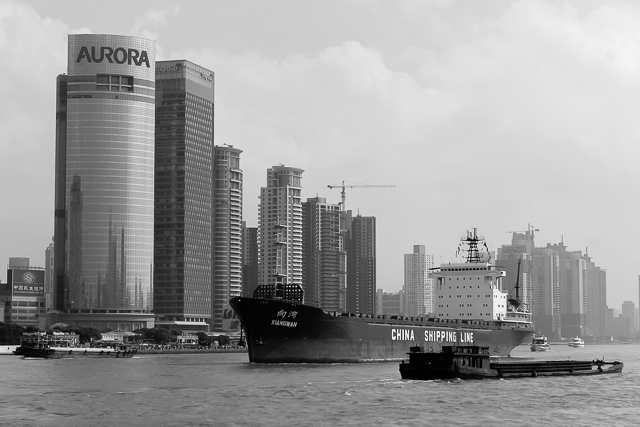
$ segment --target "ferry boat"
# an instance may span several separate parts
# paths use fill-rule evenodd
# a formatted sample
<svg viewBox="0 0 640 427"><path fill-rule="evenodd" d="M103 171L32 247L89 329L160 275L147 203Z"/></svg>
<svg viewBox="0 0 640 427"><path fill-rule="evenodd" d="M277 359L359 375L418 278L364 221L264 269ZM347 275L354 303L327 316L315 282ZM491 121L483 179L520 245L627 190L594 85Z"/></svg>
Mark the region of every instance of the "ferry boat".
<svg viewBox="0 0 640 427"><path fill-rule="evenodd" d="M546 336L537 334L533 336L530 348L532 352L537 352L548 351L551 349Z"/></svg>
<svg viewBox="0 0 640 427"><path fill-rule="evenodd" d="M26 358L41 358L50 359L73 358L131 358L137 351L121 345L109 348L91 347L61 347L51 346L47 344L38 343L36 344L24 344L19 347L16 354L22 355Z"/></svg>
<svg viewBox="0 0 640 427"><path fill-rule="evenodd" d="M582 348L585 346L584 342L581 338L576 336L577 337L572 338L570 342L568 344L569 347L576 348Z"/></svg>
<svg viewBox="0 0 640 427"><path fill-rule="evenodd" d="M482 255L479 246L485 242L474 230L461 239L462 251L466 252L466 261L446 264L431 270L430 276L435 279L434 300L434 313L427 316L399 316L358 313L326 312L321 308L303 303L303 290L299 284L260 285L252 298L238 297L231 299L230 304L241 321L245 331L250 362L261 363L351 363L377 361L399 361L403 359L410 344L425 346L433 351L440 351L444 346L472 344L487 347L492 355L508 356L513 348L529 340L533 333L531 315L518 306L508 304L508 293L503 290L504 269L491 264L488 250Z"/></svg>
<svg viewBox="0 0 640 427"><path fill-rule="evenodd" d="M603 360L581 361L569 360L547 361L505 361L499 358L491 357L487 347L473 346L444 346L441 352L425 352L421 346L412 346L408 355L408 361L403 360L399 367L402 379L423 380L473 379L534 377L543 376L556 376L573 375L577 376L622 373L624 364L621 362L607 362Z"/></svg>

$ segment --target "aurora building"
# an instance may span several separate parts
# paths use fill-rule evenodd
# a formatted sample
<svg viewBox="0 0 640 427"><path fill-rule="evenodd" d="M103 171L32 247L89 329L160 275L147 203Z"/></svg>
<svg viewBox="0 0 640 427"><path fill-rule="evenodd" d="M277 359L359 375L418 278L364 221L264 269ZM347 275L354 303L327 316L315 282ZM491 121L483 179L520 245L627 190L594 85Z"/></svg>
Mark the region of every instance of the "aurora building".
<svg viewBox="0 0 640 427"><path fill-rule="evenodd" d="M54 248L55 253L53 307L57 311L52 315L71 325L93 327L100 330L111 329L130 330L153 326L154 175L155 81L155 42L137 37L93 34L68 35L68 73L57 77Z"/></svg>
<svg viewBox="0 0 640 427"><path fill-rule="evenodd" d="M155 68L156 89L155 148L155 198L154 289L153 296L156 326L170 330L193 331L208 331L212 316L212 283L213 277L212 254L213 232L212 203L214 84L214 72L185 60L157 61Z"/></svg>

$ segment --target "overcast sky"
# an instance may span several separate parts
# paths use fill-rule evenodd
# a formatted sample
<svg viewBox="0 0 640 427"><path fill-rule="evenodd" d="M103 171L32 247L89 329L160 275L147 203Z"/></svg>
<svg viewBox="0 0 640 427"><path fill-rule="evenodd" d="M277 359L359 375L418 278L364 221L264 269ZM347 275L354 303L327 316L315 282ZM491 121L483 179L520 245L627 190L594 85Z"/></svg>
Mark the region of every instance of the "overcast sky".
<svg viewBox="0 0 640 427"><path fill-rule="evenodd" d="M397 186L393 188L362 188L347 190L346 208L377 219L377 287L396 292L403 285L403 255L422 243L438 263L451 261L465 231L476 227L492 251L511 242L509 232L537 228L536 246L564 241L569 250L587 251L597 266L607 270L608 306L618 308L625 299L638 303L639 245L628 236L635 232L640 214L640 3L635 1L449 0L187 1L0 1L0 128L2 204L0 211L0 264L15 256L30 257L32 265L44 265L44 250L52 240L54 209L55 76L66 72L67 34L100 33L138 36L157 40L158 60L187 59L216 72L215 143L242 148L241 166L244 171L244 218L249 226L257 226L258 195L270 166L281 164L303 168L303 199L320 196L337 204L341 190L326 187L343 182Z"/></svg>

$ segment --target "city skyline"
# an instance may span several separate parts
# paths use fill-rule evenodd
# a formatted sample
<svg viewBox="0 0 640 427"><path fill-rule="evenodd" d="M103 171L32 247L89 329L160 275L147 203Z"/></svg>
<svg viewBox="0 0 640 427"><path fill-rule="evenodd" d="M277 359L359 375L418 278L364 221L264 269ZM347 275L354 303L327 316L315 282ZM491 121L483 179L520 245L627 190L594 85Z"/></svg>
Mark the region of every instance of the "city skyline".
<svg viewBox="0 0 640 427"><path fill-rule="evenodd" d="M244 219L249 227L257 227L258 197L266 169L278 163L306 170L302 199L322 197L337 204L340 192L326 187L345 180L368 184L394 184L397 188L347 190L347 209L377 217L377 287L394 292L403 287L403 253L414 244L424 244L436 263L452 259L460 237L475 226L493 251L510 241L510 231L535 227L537 245L564 243L571 250L585 251L607 274L607 303L619 308L624 300L638 303L636 288L638 269L629 238L640 203L630 196L640 191L640 174L633 164L638 154L634 119L640 106L629 94L637 86L639 6L627 1L604 2L488 1L479 6L471 2L395 3L361 2L259 3L192 2L178 6L169 1L127 3L127 15L117 6L91 17L74 3L1 1L3 37L0 48L10 66L5 67L0 93L11 101L2 107L3 155L10 160L1 170L5 197L15 205L3 210L0 258L29 257L34 265L45 266L44 253L53 235L53 201L55 114L55 77L66 70L67 34L89 33L129 35L157 40L157 59L186 58L216 73L216 145L229 144L243 150Z"/></svg>

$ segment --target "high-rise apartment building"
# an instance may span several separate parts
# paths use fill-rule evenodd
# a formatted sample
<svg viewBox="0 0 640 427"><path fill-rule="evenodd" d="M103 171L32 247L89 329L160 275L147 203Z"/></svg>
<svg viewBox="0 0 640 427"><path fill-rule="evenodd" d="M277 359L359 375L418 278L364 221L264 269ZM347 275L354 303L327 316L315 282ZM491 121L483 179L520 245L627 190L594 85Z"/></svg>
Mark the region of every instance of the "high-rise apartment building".
<svg viewBox="0 0 640 427"><path fill-rule="evenodd" d="M433 268L434 260L434 256L425 254L425 245L414 245L413 253L404 255L404 286L403 290L404 300L404 314L410 316L423 316L433 312L433 279L428 277L428 270Z"/></svg>
<svg viewBox="0 0 640 427"><path fill-rule="evenodd" d="M316 197L307 199L302 205L303 217L303 286L305 293L305 301L309 304L314 304L328 311L346 311L346 253L344 249L342 236L340 232L340 205L327 203L325 198Z"/></svg>
<svg viewBox="0 0 640 427"><path fill-rule="evenodd" d="M280 165L267 169L267 186L261 188L259 208L258 247L258 282L266 290L271 289L275 292L276 284L291 285L301 285L302 281L302 201L301 197L302 185L302 169Z"/></svg>
<svg viewBox="0 0 640 427"><path fill-rule="evenodd" d="M586 261L586 305L585 326L584 335L601 337L605 335L607 311L606 288L606 271L595 265L590 256L585 253L584 258Z"/></svg>
<svg viewBox="0 0 640 427"><path fill-rule="evenodd" d="M154 288L153 297L156 326L171 330L194 331L208 331L212 316L212 283L213 277L212 254L213 230L212 203L212 190L214 110L214 72L185 60L157 61L155 68L155 188L154 215L155 223L154 240Z"/></svg>
<svg viewBox="0 0 640 427"><path fill-rule="evenodd" d="M100 330L111 329L131 330L154 325L152 312L154 215L155 51L155 42L136 37L96 34L68 35L68 66L66 75L60 75L57 80L55 200L54 238L55 264L54 309L59 311L64 322L76 326L89 326Z"/></svg>
<svg viewBox="0 0 640 427"><path fill-rule="evenodd" d="M531 309L534 325L537 331L549 337L557 337L559 324L559 317L560 313L559 306L560 266L559 255L552 245L541 248L536 248L533 257L533 276Z"/></svg>
<svg viewBox="0 0 640 427"><path fill-rule="evenodd" d="M347 311L368 314L374 314L376 309L375 301L376 293L376 217L353 216L351 211L342 211L346 228L344 232L347 257Z"/></svg>
<svg viewBox="0 0 640 427"><path fill-rule="evenodd" d="M533 258L533 291L532 310L534 324L537 330L550 337L566 337L596 335L601 336L606 327L606 272L595 265L588 255L583 255L581 251L568 251L562 242L557 244L549 244L545 247L535 248Z"/></svg>
<svg viewBox="0 0 640 427"><path fill-rule="evenodd" d="M214 209L213 270L213 290L212 307L213 319L212 326L214 330L223 330L223 311L229 308L228 302L232 297L241 295L242 291L243 256L242 249L243 244L242 227L242 220L243 172L240 168L240 156L242 150L229 146L215 146L214 151L214 177L213 200Z"/></svg>

